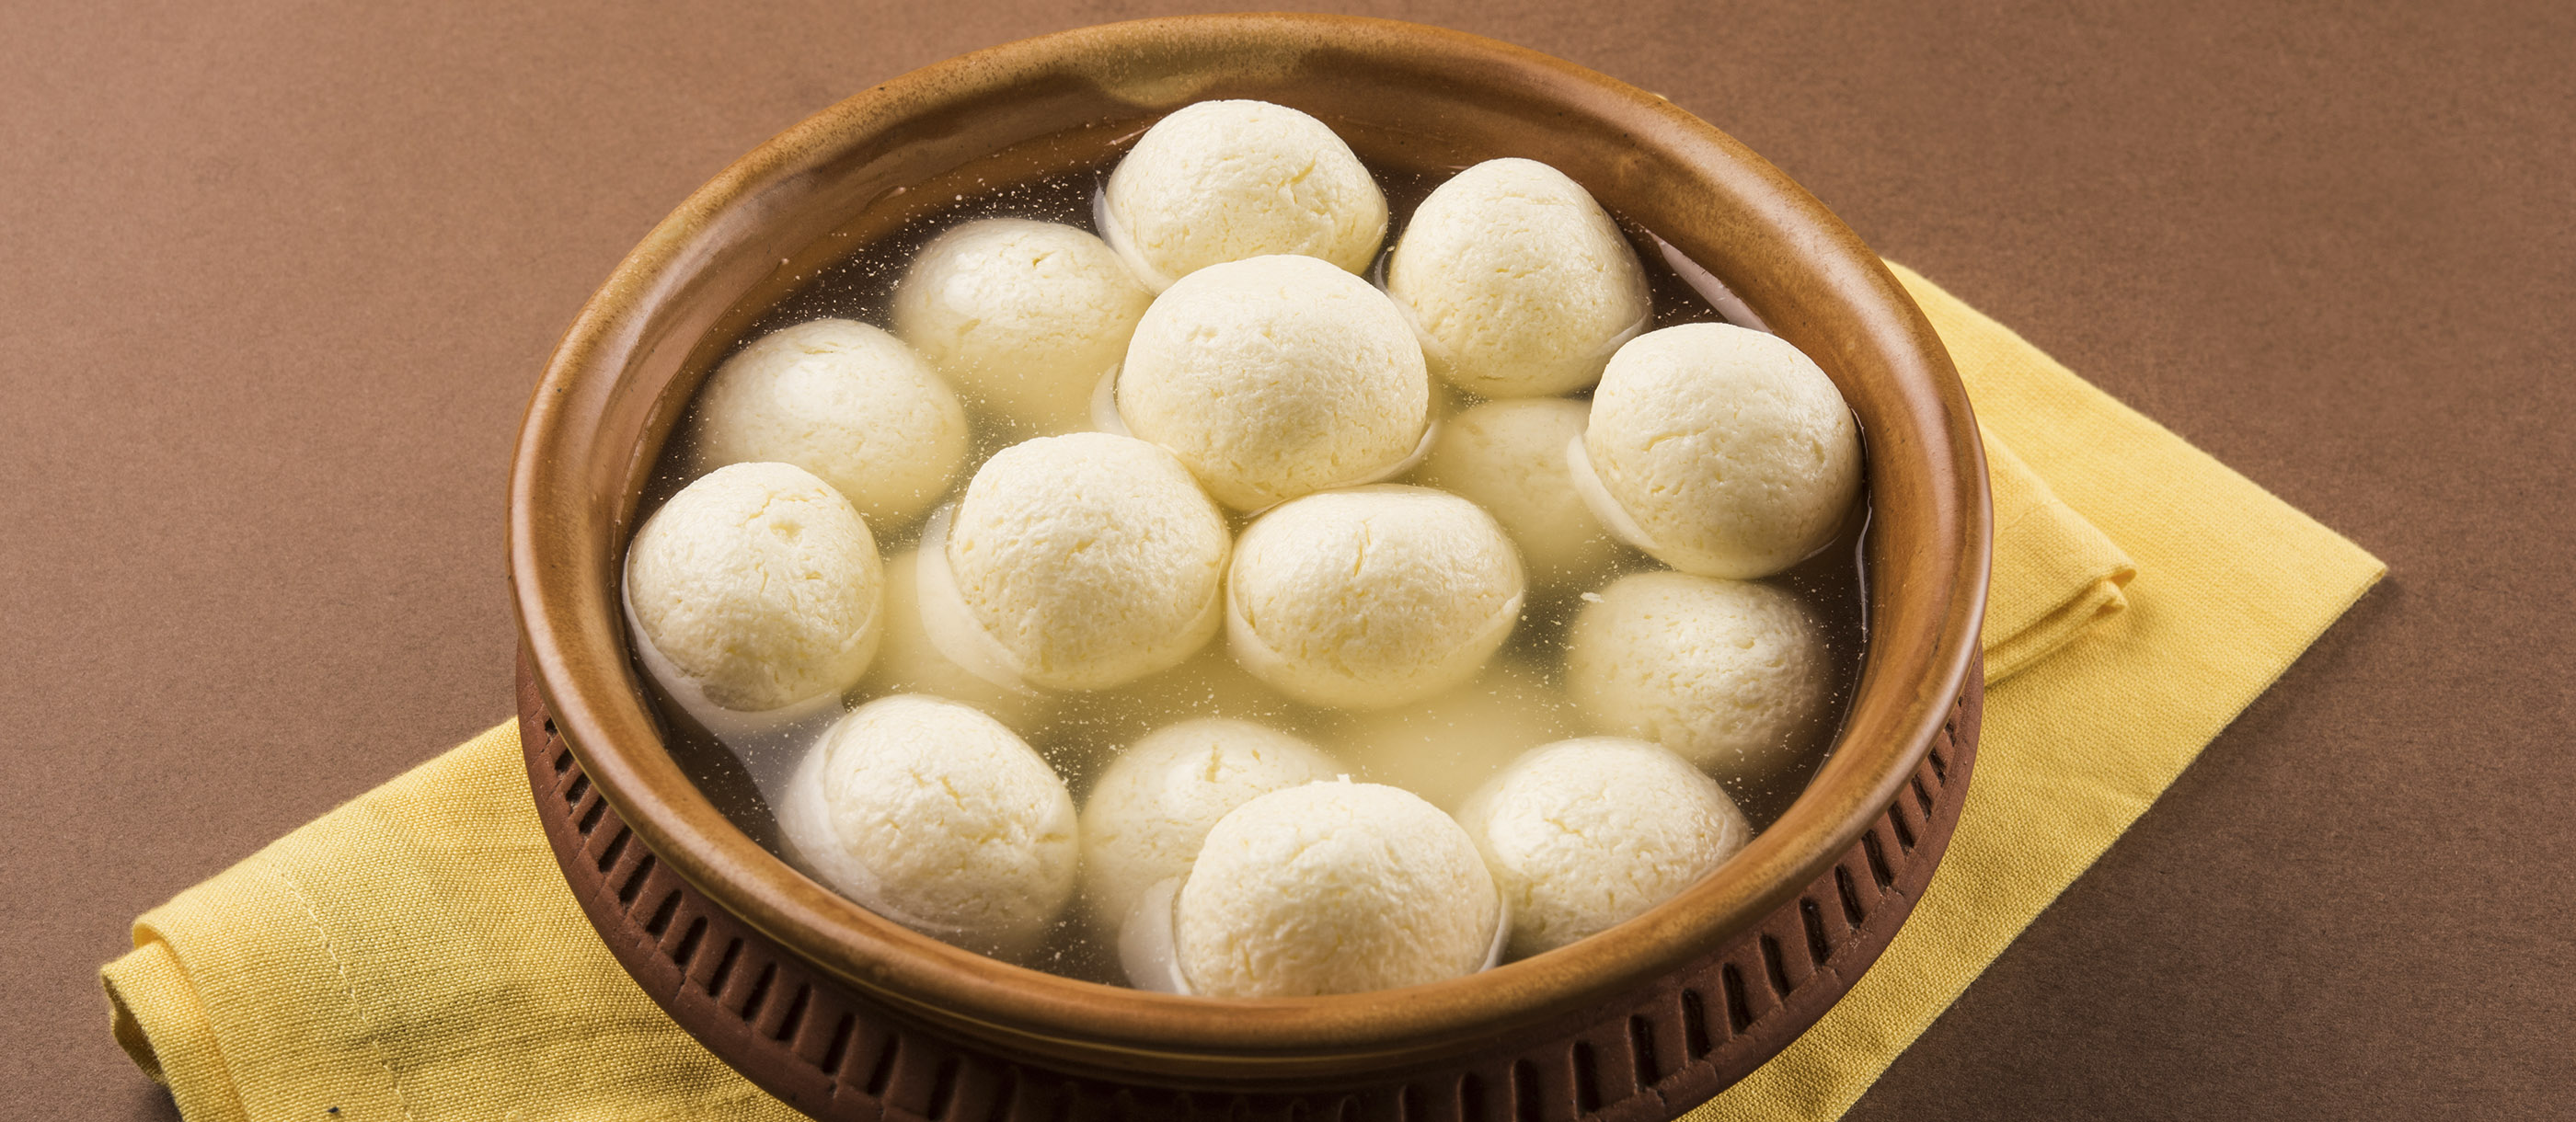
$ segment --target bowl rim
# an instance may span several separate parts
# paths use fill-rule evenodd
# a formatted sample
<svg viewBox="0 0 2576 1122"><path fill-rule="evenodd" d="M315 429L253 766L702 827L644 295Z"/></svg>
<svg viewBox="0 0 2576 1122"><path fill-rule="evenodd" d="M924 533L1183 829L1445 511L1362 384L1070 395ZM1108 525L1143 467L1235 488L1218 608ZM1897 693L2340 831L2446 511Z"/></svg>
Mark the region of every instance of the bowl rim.
<svg viewBox="0 0 2576 1122"><path fill-rule="evenodd" d="M746 154L690 196L625 257L579 313L552 355L522 423L512 466L507 551L519 632L561 735L595 785L652 852L714 901L824 971L906 1012L988 1042L1076 1062L1121 1066L1230 1065L1250 1072L1315 1061L1404 1064L1597 1003L1656 977L1757 923L1843 855L1899 791L1946 718L1976 651L1991 550L1986 469L1966 393L1930 324L1875 255L1820 202L1736 141L1657 95L1538 51L1447 29L1366 17L1262 14L1166 17L1081 28L986 48L892 78L815 114ZM1903 389L1944 421L1914 446L1938 481L1923 515L1941 529L1924 571L1938 578L1906 594L1938 599L1938 630L1907 651L1909 677L1888 682L1876 635L1854 702L1874 689L1906 691L1883 736L1856 742L1847 727L1832 756L1785 814L1717 872L1644 915L1568 947L1461 979L1374 993L1305 998L1219 999L1154 994L1082 981L987 959L890 923L807 879L728 822L678 769L653 725L619 625L572 610L592 572L566 543L602 516L621 533L632 497L593 494L566 444L580 445L585 411L619 375L647 320L705 258L704 241L727 211L930 105L1039 73L1062 74L1068 57L1098 62L1145 50L1297 49L1327 42L1350 49L1407 52L1480 73L1503 73L1573 92L1652 126L1756 220L1807 253L1866 338L1908 379Z"/></svg>

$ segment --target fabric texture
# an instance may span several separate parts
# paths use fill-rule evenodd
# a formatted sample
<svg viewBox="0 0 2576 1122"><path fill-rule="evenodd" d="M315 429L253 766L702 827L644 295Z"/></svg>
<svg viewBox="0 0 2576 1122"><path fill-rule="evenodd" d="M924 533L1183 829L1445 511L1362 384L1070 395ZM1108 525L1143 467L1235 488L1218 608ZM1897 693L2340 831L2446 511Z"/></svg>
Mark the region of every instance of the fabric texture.
<svg viewBox="0 0 2576 1122"><path fill-rule="evenodd" d="M1700 1119L1835 1118L2174 778L2195 754L2385 571L2369 555L2084 382L2008 331L1903 268L1896 270L1950 347L1984 423L1997 504L1996 559L1985 643L1990 684L1975 776L1959 827L1930 889L1885 956L1818 1025L1752 1076L1691 1116ZM733 1073L665 1017L596 941L555 867L527 791L514 722L508 722L343 806L138 919L131 952L102 968L115 1038L193 1122L303 1118L793 1119L798 1116Z"/></svg>
<svg viewBox="0 0 2576 1122"><path fill-rule="evenodd" d="M1982 640L1988 684L1998 683L2069 643L2090 626L2127 607L2123 587L2137 574L2136 563L2093 523L2069 507L2011 448L1981 423L1994 509L1993 527L1994 571L2012 578L1992 581Z"/></svg>
<svg viewBox="0 0 2576 1122"><path fill-rule="evenodd" d="M1958 827L1925 895L1882 957L1820 1022L1756 1072L1689 1116L1694 1121L1838 1118L1974 978L2171 784L2194 757L2386 571L2374 557L2076 376L2010 331L1911 271L1892 266L1948 346L1989 435L1999 510L1990 620L2031 619L2033 629L2067 629L2053 654L2028 653L2017 666L1991 667L1976 765ZM2105 554L2073 532L2076 549L2032 566L2036 535L2007 535L2008 454L2045 481L2052 500L2118 545ZM1988 634L1989 654L2039 642ZM2057 584L2027 583L2044 569Z"/></svg>

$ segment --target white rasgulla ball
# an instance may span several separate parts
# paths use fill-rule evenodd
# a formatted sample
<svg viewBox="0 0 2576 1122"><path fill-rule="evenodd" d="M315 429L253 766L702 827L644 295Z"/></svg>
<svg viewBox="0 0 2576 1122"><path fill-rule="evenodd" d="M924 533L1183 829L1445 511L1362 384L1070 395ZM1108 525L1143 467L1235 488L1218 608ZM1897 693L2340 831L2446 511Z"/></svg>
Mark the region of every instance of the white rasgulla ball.
<svg viewBox="0 0 2576 1122"><path fill-rule="evenodd" d="M1475 838L1511 910L1510 955L1520 957L1552 950L1611 927L1677 895L1741 849L1752 837L1748 819L1715 781L1663 747L1630 738L1597 737L1562 741L1535 749L1517 760L1477 792L1460 812L1460 822Z"/></svg>
<svg viewBox="0 0 2576 1122"><path fill-rule="evenodd" d="M1583 446L1602 492L1633 521L1641 547L1680 571L1704 576L1753 579L1783 571L1833 540L1862 484L1858 428L1842 396L1824 372L1797 347L1771 334L1725 324L1694 323L1653 331L1625 345L1611 361L1594 399Z"/></svg>
<svg viewBox="0 0 2576 1122"><path fill-rule="evenodd" d="M1487 397L1555 395L1593 384L1614 349L1642 329L1652 312L1649 289L1636 255L1615 223L1579 184L1545 164L1513 157L1476 164L1436 188L1411 216L1389 260L1386 277L1388 294L1409 310L1421 332L1432 373L1456 386Z"/></svg>
<svg viewBox="0 0 2576 1122"><path fill-rule="evenodd" d="M655 511L634 536L627 557L625 599L647 642L715 706L738 711L765 712L847 689L864 675L881 639L883 572L868 525L839 492L803 469L780 463L743 463L722 467L692 482Z"/></svg>
<svg viewBox="0 0 2576 1122"><path fill-rule="evenodd" d="M1170 725L1151 733L1116 756L1092 786L1082 813L1084 894L1096 923L1114 932L1147 889L1158 882L1186 873L1211 828L1234 808L1268 792L1333 779L1344 770L1333 758L1298 737L1256 723L1226 718L1201 718Z"/></svg>
<svg viewBox="0 0 2576 1122"><path fill-rule="evenodd" d="M1230 545L1225 518L1171 453L1141 440L1101 433L1078 433L1026 441L998 452L976 471L956 509L944 546L958 595L975 624L998 643L1024 681L1050 689L1085 690L1114 686L1178 665L1213 636L1221 618L1222 582Z"/></svg>
<svg viewBox="0 0 2576 1122"><path fill-rule="evenodd" d="M1773 774L1795 760L1823 731L1831 690L1831 660L1819 627L1793 593L1765 585L1667 572L1633 574L1613 583L1579 613L1570 633L1568 660L1569 691L1594 730L1656 742L1723 779L1751 780Z"/></svg>
<svg viewBox="0 0 2576 1122"><path fill-rule="evenodd" d="M1118 415L1132 434L1173 451L1221 502L1237 509L1256 509L1322 489L1361 483L1408 460L1421 444L1429 418L1430 392L1419 345L1393 304L1373 286L1311 257L1266 256L1219 265L1195 273L1154 301L1135 331L1115 387Z"/></svg>
<svg viewBox="0 0 2576 1122"><path fill-rule="evenodd" d="M1291 788L1254 798L1228 814L1210 831L1174 901L1175 958L1194 993L1234 997L1303 996L1371 991L1456 978L1483 968L1502 917L1495 884L1472 840L1452 818L1415 795L1382 785L1329 782Z"/></svg>
<svg viewBox="0 0 2576 1122"><path fill-rule="evenodd" d="M1102 197L1103 233L1141 280L1157 293L1201 268L1271 253L1317 257L1355 275L1370 267L1384 234L1389 214L1382 192L1348 145L1317 119L1294 109L1257 100L1199 102L1173 112L1151 127L1114 169Z"/></svg>
<svg viewBox="0 0 2576 1122"><path fill-rule="evenodd" d="M1046 726L1058 708L1059 696L1028 689L1016 690L989 681L954 662L939 649L928 633L920 600L917 551L907 550L884 564L885 605L883 638L864 685L878 695L922 694L962 703L995 718L1023 736L1033 736Z"/></svg>
<svg viewBox="0 0 2576 1122"><path fill-rule="evenodd" d="M1523 398L1484 402L1447 419L1424 466L1423 482L1472 500L1492 514L1519 547L1534 584L1592 586L1609 573L1620 557L1623 547L1600 524L1571 481L1566 456L1567 446L1584 433L1589 409L1584 402L1555 398Z"/></svg>
<svg viewBox="0 0 2576 1122"><path fill-rule="evenodd" d="M810 471L841 492L860 513L882 527L917 517L948 491L968 452L968 431L964 413L953 391L910 348L882 329L848 320L822 318L772 332L726 360L699 390L693 427L695 456L702 469L749 460L791 463Z"/></svg>
<svg viewBox="0 0 2576 1122"><path fill-rule="evenodd" d="M1015 425L1048 434L1089 429L1092 399L1098 382L1121 361L1138 319L1153 299L1113 250L1089 232L1056 223L1004 218L973 221L948 230L918 251L893 297L894 330L976 406Z"/></svg>
<svg viewBox="0 0 2576 1122"><path fill-rule="evenodd" d="M1079 847L1077 814L1063 781L1019 737L991 718L964 705L933 698L900 695L867 703L828 728L795 773L777 811L780 828L792 856L825 884L892 921L960 946L1008 957L1025 953L1039 941L1075 891Z"/></svg>
<svg viewBox="0 0 2576 1122"><path fill-rule="evenodd" d="M1330 739L1359 780L1395 786L1413 792L1445 810L1455 811L1481 784L1529 748L1578 734L1580 720L1569 698L1533 670L1499 658L1474 680L1419 702L1353 716Z"/></svg>
<svg viewBox="0 0 2576 1122"><path fill-rule="evenodd" d="M1423 698L1467 681L1481 669L1518 623L1526 588L1518 554L1489 514L1458 496L1424 488L1385 485L1309 495L1274 509L1245 529L1228 582L1228 648L1246 669L1302 702L1343 709L1379 709Z"/></svg>

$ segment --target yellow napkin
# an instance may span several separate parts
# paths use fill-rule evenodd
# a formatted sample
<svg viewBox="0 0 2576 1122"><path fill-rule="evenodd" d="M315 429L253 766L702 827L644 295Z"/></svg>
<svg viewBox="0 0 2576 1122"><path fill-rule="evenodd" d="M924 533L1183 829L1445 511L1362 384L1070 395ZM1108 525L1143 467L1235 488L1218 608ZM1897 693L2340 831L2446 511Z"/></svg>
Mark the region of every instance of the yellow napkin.
<svg viewBox="0 0 2576 1122"><path fill-rule="evenodd" d="M1969 805L1934 884L1890 950L1818 1027L1695 1118L1835 1118L2046 903L2105 848L2207 741L2382 572L2367 555L2108 397L1925 281L1899 270L1951 347L1987 427L2000 516L1987 648L1991 689ZM103 968L116 1038L193 1121L284 1118L792 1119L798 1117L733 1074L666 1019L597 943L556 871L527 794L514 726L506 723L308 825L136 921L133 951Z"/></svg>
<svg viewBox="0 0 2576 1122"><path fill-rule="evenodd" d="M2061 501L2043 479L1981 423L1994 507L1994 572L1981 642L1987 683L2000 682L2075 639L2085 628L2127 607L2123 588L2137 573L2135 562L2095 525Z"/></svg>
<svg viewBox="0 0 2576 1122"><path fill-rule="evenodd" d="M1886 953L1820 1022L1762 1068L1690 1116L1693 1121L1838 1118L1918 1034L2179 775L2204 746L2386 571L2375 558L2089 384L2003 327L1907 269L1892 266L1947 343L1988 433L1990 458L2007 444L2071 511L2125 547L2135 566L2053 565L2057 587L2025 583L2033 558L2007 546L2006 467L1997 467L1998 535L1989 619L2046 621L2106 611L2103 590L2060 597L2070 574L2129 572L2111 591L2126 607L2005 681L1991 668L1976 766L1959 825L1925 895ZM2030 645L2016 635L1997 642L1990 627L1988 652Z"/></svg>
<svg viewBox="0 0 2576 1122"><path fill-rule="evenodd" d="M167 1085L187 1122L541 1119L801 1119L799 1115L749 1084L686 1035L628 978L592 932L561 877L534 811L514 721L503 724L335 810L141 917L133 928L135 950L104 968L116 1037L144 1070Z"/></svg>

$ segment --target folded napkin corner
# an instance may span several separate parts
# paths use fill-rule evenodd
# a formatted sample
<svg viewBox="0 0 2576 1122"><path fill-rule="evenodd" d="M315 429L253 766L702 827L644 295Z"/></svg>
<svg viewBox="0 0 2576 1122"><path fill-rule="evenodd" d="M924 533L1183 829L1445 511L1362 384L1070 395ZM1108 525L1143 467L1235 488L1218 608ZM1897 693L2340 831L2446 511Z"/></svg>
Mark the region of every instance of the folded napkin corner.
<svg viewBox="0 0 2576 1122"><path fill-rule="evenodd" d="M113 1038L144 1074L170 1090L182 1116L191 1122L232 1121L247 1119L224 1063L216 1033L176 954L147 928L137 924L135 949L102 967L100 977L109 1003Z"/></svg>
<svg viewBox="0 0 2576 1122"><path fill-rule="evenodd" d="M1982 640L1988 684L1999 683L2063 647L2095 625L2128 608L2124 588L2139 572L2135 561L2092 522L2067 504L2006 444L1980 424L1993 499L1993 571L2014 576L1991 587Z"/></svg>

